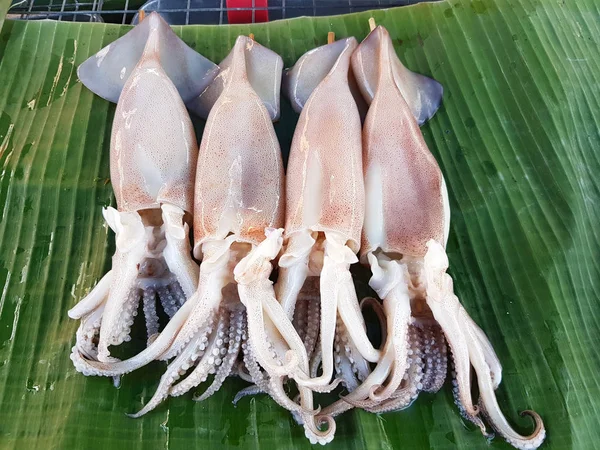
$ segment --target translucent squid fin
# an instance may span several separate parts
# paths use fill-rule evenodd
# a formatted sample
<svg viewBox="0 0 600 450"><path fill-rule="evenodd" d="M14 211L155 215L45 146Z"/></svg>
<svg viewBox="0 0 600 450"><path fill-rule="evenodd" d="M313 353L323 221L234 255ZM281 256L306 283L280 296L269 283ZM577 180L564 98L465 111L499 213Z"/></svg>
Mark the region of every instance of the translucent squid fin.
<svg viewBox="0 0 600 450"><path fill-rule="evenodd" d="M440 106L444 89L440 83L430 78L413 72L405 67L394 52L390 36L386 29L381 26L377 26L358 47L352 57L352 63L353 71L364 99L370 104L376 92L380 69L382 71L380 53L383 48L388 48L391 53L390 57L395 82L420 126L432 117ZM382 45L385 39L389 42L387 46Z"/></svg>
<svg viewBox="0 0 600 450"><path fill-rule="evenodd" d="M281 79L283 67L283 61L279 55L246 36L239 36L233 48L226 58L219 64L220 72L213 82L197 97L187 103L188 108L197 115L204 118L208 117L209 112L223 90L226 84L232 80L232 71L236 71L237 75L246 76L253 89L263 102L272 120L277 121L280 115L280 99ZM234 66L234 61L246 61L242 67Z"/></svg>
<svg viewBox="0 0 600 450"><path fill-rule="evenodd" d="M330 72L335 66L344 50L349 48L351 53L357 46L356 38L350 38L342 39L329 44L318 47L307 52L290 68L285 71L282 84L283 92L290 101L294 110L300 113L308 99L314 90L319 84Z"/></svg>
<svg viewBox="0 0 600 450"><path fill-rule="evenodd" d="M161 65L165 72L174 84L184 102L188 101L197 96L206 89L218 72L218 66L196 52L185 44L172 30L168 24L162 19L158 13L153 12L137 26L125 35L107 46L81 64L78 69L78 77L87 88L104 99L116 103L127 80L149 44L151 32L158 33L159 37L158 57Z"/></svg>

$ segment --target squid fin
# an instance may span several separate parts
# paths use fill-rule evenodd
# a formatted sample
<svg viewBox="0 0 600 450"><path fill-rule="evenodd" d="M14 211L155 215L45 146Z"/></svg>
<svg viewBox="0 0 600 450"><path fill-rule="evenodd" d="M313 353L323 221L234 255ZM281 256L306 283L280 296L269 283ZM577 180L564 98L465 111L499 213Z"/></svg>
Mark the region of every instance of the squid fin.
<svg viewBox="0 0 600 450"><path fill-rule="evenodd" d="M125 84L151 41L150 37L152 33L159 33L157 54L162 67L177 89L182 99L186 102L197 96L204 91L218 73L218 66L193 50L180 39L158 13L154 12L128 33L102 49L82 63L78 69L78 77L87 88L104 99L116 103Z"/></svg>
<svg viewBox="0 0 600 450"><path fill-rule="evenodd" d="M294 110L298 113L300 113L312 93L319 84L335 67L342 53L347 49L351 52L357 47L357 40L353 37L341 39L330 44L324 45L311 50L301 56L299 60L293 66L285 71L282 83L282 87L284 94L290 101ZM359 91L355 88L356 94L355 98L364 103ZM357 88L355 82L352 84Z"/></svg>
<svg viewBox="0 0 600 450"><path fill-rule="evenodd" d="M238 75L243 71L253 89L263 102L272 120L277 121L280 115L280 100L281 78L283 67L283 61L279 55L246 36L239 36L233 48L229 54L219 65L220 73L210 85L198 96L187 102L187 107L198 116L207 118L212 107L232 78L234 72ZM245 66L241 68L232 66L234 62L234 56L240 52L244 52Z"/></svg>
<svg viewBox="0 0 600 450"><path fill-rule="evenodd" d="M352 68L365 101L370 104L375 94L379 77L379 72L383 69L380 65L381 58L380 53L386 47L393 53L390 57L394 79L399 89L420 126L431 118L437 111L441 103L443 92L443 86L435 80L420 74L411 71L405 67L394 52L390 36L385 28L377 26L358 47L352 57ZM389 42L387 46L381 45L385 39Z"/></svg>

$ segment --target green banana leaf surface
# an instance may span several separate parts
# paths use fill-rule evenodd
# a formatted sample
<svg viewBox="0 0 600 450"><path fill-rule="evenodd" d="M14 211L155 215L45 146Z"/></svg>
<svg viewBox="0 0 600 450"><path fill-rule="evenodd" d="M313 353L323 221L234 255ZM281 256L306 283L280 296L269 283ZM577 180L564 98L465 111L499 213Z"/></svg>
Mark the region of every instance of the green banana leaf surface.
<svg viewBox="0 0 600 450"><path fill-rule="evenodd" d="M518 411L534 409L543 416L548 433L545 449L593 449L599 441L600 377L600 188L600 13L595 0L456 0L335 17L294 19L249 26L177 26L174 31L199 52L217 63L227 54L238 34L254 33L256 40L282 55L287 67L309 49L326 42L328 30L340 36L366 37L369 16L388 28L399 56L410 69L438 79L445 87L442 108L421 130L440 165L448 184L452 216L448 251L455 290L468 312L488 335L504 367L503 381L496 394L506 415L521 433L531 432L531 420L519 418ZM170 400L139 420L124 415L138 410L151 396L166 365L158 362L124 377L118 390L108 378L85 377L74 370L69 357L78 323L67 318L67 310L89 291L109 267L115 239L102 220L101 207L114 203L109 176L109 138L115 106L92 94L77 79L76 68L85 59L131 29L121 25L14 21L6 20L0 34L0 449L70 449L309 448L301 427L267 396L245 397L234 407L232 396L247 384L233 377L209 400L195 404L188 395ZM477 429L463 421L454 406L449 380L439 394L422 394L408 410L381 415L355 411L340 417L333 449L453 449L510 448L499 437L488 444ZM281 119L276 128L284 154L288 153L297 116L285 100Z"/></svg>

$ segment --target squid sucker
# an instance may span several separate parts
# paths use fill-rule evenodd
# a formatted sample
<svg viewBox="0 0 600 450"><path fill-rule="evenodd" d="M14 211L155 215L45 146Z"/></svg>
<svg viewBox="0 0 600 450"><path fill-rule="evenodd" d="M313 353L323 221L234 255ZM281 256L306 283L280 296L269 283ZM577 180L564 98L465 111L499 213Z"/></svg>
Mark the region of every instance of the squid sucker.
<svg viewBox="0 0 600 450"><path fill-rule="evenodd" d="M491 344L483 332L469 316L454 293L452 278L446 273L448 262L445 247L449 231L450 211L446 186L440 168L427 147L419 128L420 120L431 117L440 101L430 96L442 94L433 81L421 76L415 77L401 67L387 31L380 25L362 42L352 56L352 67L369 108L362 132L366 209L360 252L361 261L370 266L372 274L369 284L383 301L387 335L380 360L365 380L343 399L324 409L323 413L334 416L354 406L377 412L401 409L410 405L419 390L439 390L445 369L444 339L449 345L454 362L456 399L463 416L475 423L487 434L484 420L512 446L522 449L538 448L546 437L543 422L537 413L530 411L523 412L532 416L537 427L529 437L518 434L507 422L499 407L494 392L501 380L501 366ZM480 398L478 404L474 404L471 394L471 366L476 372ZM414 351L439 351L428 360ZM423 381L423 377L438 381Z"/></svg>
<svg viewBox="0 0 600 450"><path fill-rule="evenodd" d="M129 335L140 301L142 301L149 343L156 337L159 329L156 303L158 298L165 313L171 317L197 289L198 265L192 260L189 239L189 220L193 211L193 179L197 156L197 146L193 127L178 88L196 96L216 74L216 66L187 47L157 15L153 14L139 26L112 45L120 51L115 56L108 46L81 65L79 73L86 85L112 99L118 98L111 136L110 151L111 179L118 209L108 207L103 210L104 219L116 235L116 251L112 259L112 268L98 283L91 293L68 312L70 317L81 320L72 357L75 361L84 358L106 362L114 361L108 349L130 339ZM173 51L186 53L189 66L200 70L195 82L190 73L173 66ZM114 78L116 60L125 65L127 76ZM170 54L171 76L167 75L162 63L166 53Z"/></svg>

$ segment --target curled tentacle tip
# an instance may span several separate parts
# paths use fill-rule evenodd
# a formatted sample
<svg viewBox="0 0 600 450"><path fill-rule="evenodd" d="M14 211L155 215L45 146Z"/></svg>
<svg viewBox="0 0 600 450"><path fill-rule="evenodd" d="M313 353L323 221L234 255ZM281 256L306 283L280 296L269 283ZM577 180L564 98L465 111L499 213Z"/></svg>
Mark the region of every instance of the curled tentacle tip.
<svg viewBox="0 0 600 450"><path fill-rule="evenodd" d="M144 414L142 409L142 411L138 411L137 413L126 413L126 415L127 417L135 419L140 417Z"/></svg>
<svg viewBox="0 0 600 450"><path fill-rule="evenodd" d="M536 423L536 425L542 426L543 428L543 421L540 415L534 411L532 410L523 410L523 411L519 413L521 417L529 416L533 418Z"/></svg>
<svg viewBox="0 0 600 450"><path fill-rule="evenodd" d="M313 445L314 444L326 445L332 441L335 435L336 426L335 419L328 415L317 416L316 424L311 425L306 422L305 431L305 435Z"/></svg>
<svg viewBox="0 0 600 450"><path fill-rule="evenodd" d="M389 398L389 395L382 395L377 393L377 390L381 388L383 386L376 384L378 385L373 385L370 389L369 393L369 397L373 402L378 403L379 403Z"/></svg>
<svg viewBox="0 0 600 450"><path fill-rule="evenodd" d="M546 430L542 419L539 414L532 410L525 410L520 413L520 417L528 416L532 417L535 423L535 428L533 432L528 436L523 439L529 441L533 446L526 446L523 448L537 448L542 443L545 438Z"/></svg>

